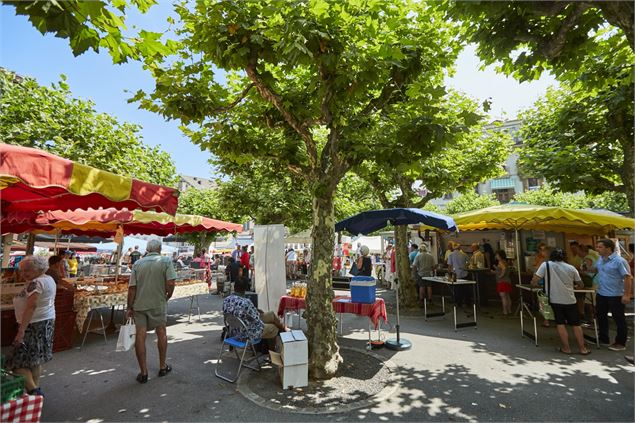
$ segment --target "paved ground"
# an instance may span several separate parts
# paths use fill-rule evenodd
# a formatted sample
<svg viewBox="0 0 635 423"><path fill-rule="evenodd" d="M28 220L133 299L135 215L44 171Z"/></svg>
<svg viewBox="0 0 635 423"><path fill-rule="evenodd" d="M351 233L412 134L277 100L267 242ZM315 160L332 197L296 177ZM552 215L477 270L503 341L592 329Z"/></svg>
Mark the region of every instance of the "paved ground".
<svg viewBox="0 0 635 423"><path fill-rule="evenodd" d="M392 397L372 406L341 414L325 415L300 415L263 408L244 398L233 385L216 378L213 372L218 351L222 317L220 313L221 299L217 296L201 296L202 321L187 322L186 310L189 301L185 299L171 301L169 309L169 361L175 370L165 378L156 378L158 362L155 346L149 342L150 381L142 386L133 380L138 371L133 352L115 353L116 336L111 334L106 345L100 336L90 334L84 349L57 353L45 369L41 384L46 395L42 421L406 421L634 421L634 367L626 363L622 353L594 349L590 356L566 356L555 351L557 345L555 329L541 329L542 342L539 348L520 336L519 319L492 318L497 310L485 310L480 316L478 329L469 328L453 332L450 318L426 321L420 316L405 316L401 320L402 332L415 346L406 352L377 351L397 365L402 379L401 386ZM347 315L344 324L344 336L340 338L342 345L364 349L367 323L365 318ZM388 316L394 322L395 315Z"/></svg>

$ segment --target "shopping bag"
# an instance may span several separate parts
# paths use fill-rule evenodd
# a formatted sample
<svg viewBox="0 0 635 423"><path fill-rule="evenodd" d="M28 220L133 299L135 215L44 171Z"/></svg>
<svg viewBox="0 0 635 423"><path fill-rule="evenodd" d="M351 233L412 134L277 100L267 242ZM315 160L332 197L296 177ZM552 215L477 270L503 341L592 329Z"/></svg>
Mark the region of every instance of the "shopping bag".
<svg viewBox="0 0 635 423"><path fill-rule="evenodd" d="M136 327L132 318L129 318L125 325L122 325L120 328L116 349L117 352L130 350L135 343Z"/></svg>
<svg viewBox="0 0 635 423"><path fill-rule="evenodd" d="M539 306L539 310L541 314L545 320L555 320L553 309L549 303L549 299L545 293L540 290L537 294Z"/></svg>

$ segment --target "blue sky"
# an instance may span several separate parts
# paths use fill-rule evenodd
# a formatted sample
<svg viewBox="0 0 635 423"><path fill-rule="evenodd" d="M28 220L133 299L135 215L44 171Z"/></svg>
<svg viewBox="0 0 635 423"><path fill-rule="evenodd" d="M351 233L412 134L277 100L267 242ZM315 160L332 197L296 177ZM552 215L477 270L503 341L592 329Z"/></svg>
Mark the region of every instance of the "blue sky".
<svg viewBox="0 0 635 423"><path fill-rule="evenodd" d="M181 134L177 122L166 122L161 116L138 109L136 104L127 104L126 99L130 96L125 90L133 92L138 89L151 90L154 82L149 74L144 71L139 63L130 63L122 65L113 65L110 56L105 52L98 54L89 52L77 57L73 56L67 41L49 35L43 36L22 16L15 16L13 7L0 6L0 65L22 75L35 78L40 84L47 85L58 80L60 74L65 74L74 96L92 100L98 111L114 115L121 121L128 121L142 125L143 141L151 145L159 145L172 156L179 173L202 177L213 177L208 161L210 154L201 150ZM481 101L490 98L492 102L491 118L514 118L518 112L534 103L555 80L549 75L545 75L538 81L520 84L513 79L496 74L492 68L479 71L480 64L473 47L467 47L461 54L457 62L457 73L447 81L449 85ZM146 15L131 14L128 18L128 25L135 24L148 30L161 31L166 29L165 17L172 13L170 1L160 1L158 5L151 8Z"/></svg>

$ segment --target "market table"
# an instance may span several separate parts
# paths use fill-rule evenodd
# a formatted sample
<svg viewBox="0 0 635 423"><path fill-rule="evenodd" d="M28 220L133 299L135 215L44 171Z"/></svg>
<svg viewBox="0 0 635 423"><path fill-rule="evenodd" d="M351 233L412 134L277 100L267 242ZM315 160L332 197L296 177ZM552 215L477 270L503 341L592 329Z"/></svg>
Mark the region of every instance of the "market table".
<svg viewBox="0 0 635 423"><path fill-rule="evenodd" d="M203 294L209 293L209 285L205 282L202 281L200 282L185 284L180 284L177 282L171 299L182 298L190 297L190 304L188 314L188 323L191 317L192 311L194 307L194 302L196 302L196 307L198 312L199 320L201 320L200 309L198 298L198 295Z"/></svg>
<svg viewBox="0 0 635 423"><path fill-rule="evenodd" d="M452 287L450 289L453 301L453 318L454 328L456 332L459 328L470 327L477 327L477 317L475 300L473 303L473 321L460 323L457 323L457 316L455 292L454 286L472 285L474 299L476 299L476 288L477 284L476 281L471 280L457 279L457 281L449 281L442 277L433 276L431 277L424 277L421 279L431 282L441 284L445 287ZM443 292L441 296L442 302L442 312L428 313L427 308L427 299L424 299L424 313L426 321L429 317L444 316L446 315L445 306L445 297Z"/></svg>
<svg viewBox="0 0 635 423"><path fill-rule="evenodd" d="M538 346L538 342L537 321L536 317L532 312L528 305L524 301L522 291L528 292L536 296L539 291L543 291L542 288L533 286L528 284L518 284L517 287L521 290L520 297L520 312L521 336L524 337L526 336L535 342L535 345ZM593 306L593 310L595 310L595 289L591 288L584 288L580 289L574 289L574 293L585 293L585 301L587 301ZM596 344L597 348L600 348L597 324L596 318L594 313L593 319L594 337L585 333L584 338ZM525 330L524 323L524 311L526 311L529 316L533 321L534 331L533 333Z"/></svg>
<svg viewBox="0 0 635 423"><path fill-rule="evenodd" d="M379 319L381 318L385 322L387 322L387 314L384 300L381 298L376 299L374 303L362 303L352 302L350 296L336 296L332 302L334 311L340 315L340 335L342 332L343 324L342 313L349 313L369 317L369 341L371 334L371 329L370 324L372 323L377 330L381 331ZM304 298L293 297L289 296L281 296L277 314L282 318L285 314L286 310L294 310L299 313L300 310L306 309L306 302Z"/></svg>
<svg viewBox="0 0 635 423"><path fill-rule="evenodd" d="M0 421L4 423L14 422L18 422L22 423L27 422L40 422L41 411L42 411L44 396L24 394L22 397L11 400L1 405L0 417Z"/></svg>

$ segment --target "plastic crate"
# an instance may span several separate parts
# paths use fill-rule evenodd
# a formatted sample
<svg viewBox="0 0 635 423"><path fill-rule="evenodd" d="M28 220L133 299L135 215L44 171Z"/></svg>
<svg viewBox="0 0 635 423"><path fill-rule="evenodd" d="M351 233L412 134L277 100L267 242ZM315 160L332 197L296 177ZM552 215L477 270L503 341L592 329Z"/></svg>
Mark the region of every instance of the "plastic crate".
<svg viewBox="0 0 635 423"><path fill-rule="evenodd" d="M3 371L1 371L0 380L1 378L1 388L0 403L4 404L5 403L22 395L24 390L24 379L22 376L16 375Z"/></svg>
<svg viewBox="0 0 635 423"><path fill-rule="evenodd" d="M73 346L73 337L75 330L75 324L76 312L67 312L56 315L55 323L54 336L52 350L54 353L71 349Z"/></svg>

